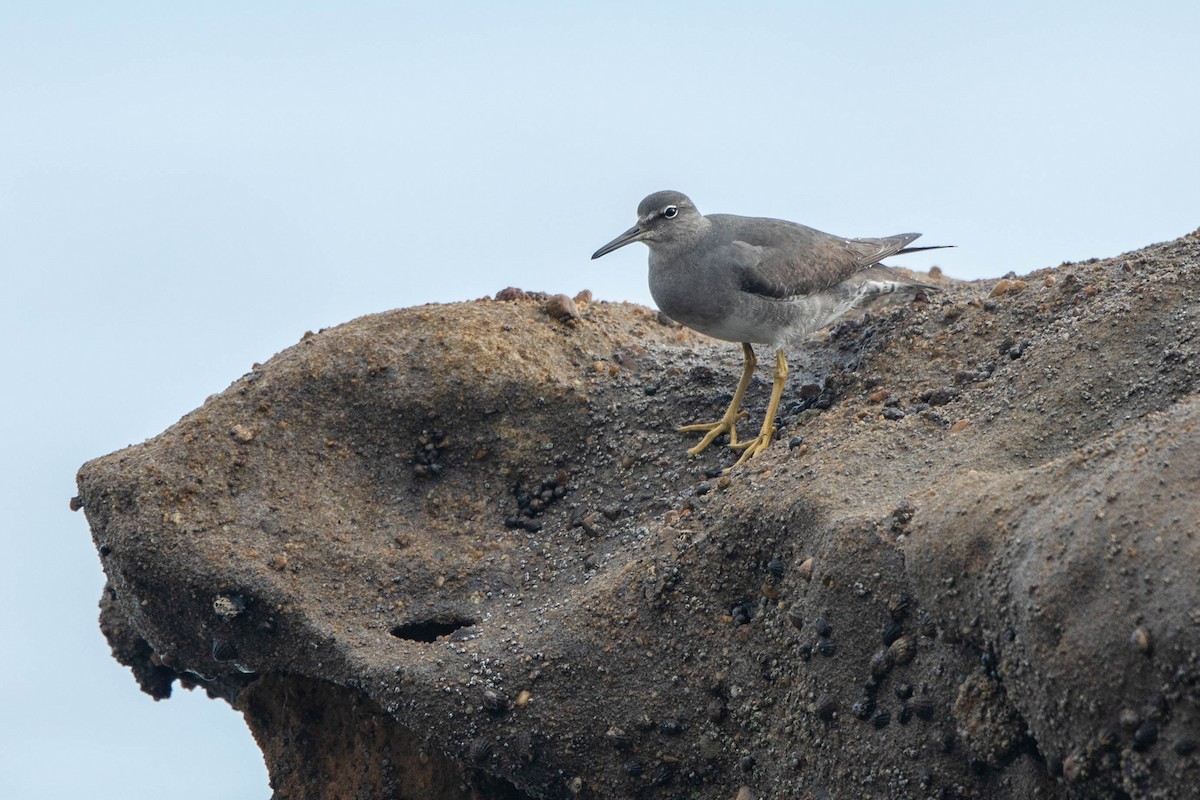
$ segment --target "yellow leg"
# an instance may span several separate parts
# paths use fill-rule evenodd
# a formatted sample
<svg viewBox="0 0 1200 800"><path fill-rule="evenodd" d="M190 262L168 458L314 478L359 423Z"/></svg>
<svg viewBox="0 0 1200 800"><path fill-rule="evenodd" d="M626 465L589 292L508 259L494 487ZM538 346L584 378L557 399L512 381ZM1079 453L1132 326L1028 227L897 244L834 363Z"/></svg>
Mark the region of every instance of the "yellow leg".
<svg viewBox="0 0 1200 800"><path fill-rule="evenodd" d="M778 349L776 353L773 385L765 418L759 435L754 439L731 446L743 450L742 454L734 466L741 464L764 450L769 444L776 431L774 424L788 372L786 357L783 349Z"/></svg>
<svg viewBox="0 0 1200 800"><path fill-rule="evenodd" d="M728 433L731 447L737 444L736 422L746 415L738 413L756 366L757 360L750 343L742 343L744 358L744 366L742 375L729 406L721 419L713 423L699 423L680 426L677 430L685 432L703 431L707 433L697 445L688 450L689 456L695 456L704 450L720 435Z"/></svg>

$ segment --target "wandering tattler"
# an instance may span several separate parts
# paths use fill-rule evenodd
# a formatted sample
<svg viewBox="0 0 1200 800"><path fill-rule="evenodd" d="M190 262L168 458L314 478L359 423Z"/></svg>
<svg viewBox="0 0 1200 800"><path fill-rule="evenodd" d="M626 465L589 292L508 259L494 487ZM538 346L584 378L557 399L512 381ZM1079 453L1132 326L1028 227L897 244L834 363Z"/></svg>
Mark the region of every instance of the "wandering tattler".
<svg viewBox="0 0 1200 800"><path fill-rule="evenodd" d="M688 197L676 191L657 191L639 204L637 224L592 254L593 260L638 240L649 246L649 283L652 296L662 312L689 327L712 337L742 344L745 359L742 375L728 409L717 422L685 425L678 430L706 433L688 455L698 455L722 434L728 434L730 447L743 451L735 466L766 449L775 432L774 422L788 370L783 346L796 342L851 311L865 308L882 300L905 302L936 287L911 280L879 263L886 257L939 247L907 247L921 234L909 233L879 238L843 238L788 221L721 214L702 215ZM769 344L775 348L774 382L761 432L752 440L738 441L736 429L740 407L757 362L751 343Z"/></svg>

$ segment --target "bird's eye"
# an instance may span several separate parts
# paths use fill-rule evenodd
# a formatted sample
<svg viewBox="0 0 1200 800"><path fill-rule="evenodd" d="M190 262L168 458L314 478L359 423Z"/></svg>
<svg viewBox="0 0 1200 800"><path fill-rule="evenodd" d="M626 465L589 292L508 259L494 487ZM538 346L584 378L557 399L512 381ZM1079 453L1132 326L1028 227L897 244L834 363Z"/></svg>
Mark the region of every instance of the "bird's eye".
<svg viewBox="0 0 1200 800"><path fill-rule="evenodd" d="M662 212L662 216L667 219L671 219L675 218L678 214L678 210L677 206L673 205L668 205Z"/></svg>

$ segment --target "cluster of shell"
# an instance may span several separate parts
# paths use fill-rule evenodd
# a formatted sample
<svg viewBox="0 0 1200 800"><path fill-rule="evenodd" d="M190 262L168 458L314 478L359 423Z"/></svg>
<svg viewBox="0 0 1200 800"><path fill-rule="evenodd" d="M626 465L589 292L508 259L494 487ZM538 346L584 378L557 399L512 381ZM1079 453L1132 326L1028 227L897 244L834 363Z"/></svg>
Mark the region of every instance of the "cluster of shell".
<svg viewBox="0 0 1200 800"><path fill-rule="evenodd" d="M528 486L520 482L515 483L512 488L512 492L517 502L517 514L506 519L504 524L511 529L522 529L532 532L538 532L542 527L537 518L541 517L549 507L562 498L570 491L567 485L569 477L565 470L560 470L556 475L543 478L538 482Z"/></svg>
<svg viewBox="0 0 1200 800"><path fill-rule="evenodd" d="M446 434L438 429L434 431L423 431L418 438L418 446L411 460L414 475L418 477L438 477L442 471L441 457L448 443Z"/></svg>
<svg viewBox="0 0 1200 800"><path fill-rule="evenodd" d="M892 720L892 712L879 706L879 690L882 683L896 666L910 664L918 653L918 639L916 634L904 632L903 622L908 612L908 600L901 598L888 602L888 617L880 632L882 647L870 660L870 674L863 684L863 693L850 707L851 714L857 719L870 722L877 728L887 727ZM925 721L931 720L936 712L933 700L925 694L917 695L912 684L905 681L897 681L893 686L893 692L901 704L895 719L902 725L907 724L914 716ZM832 625L821 616L812 623L818 640L802 643L799 648L801 659L808 660L814 650L823 655L833 655L836 651L836 644L832 638ZM816 701L813 710L817 717L827 722L832 721L838 710L837 698L829 694L822 694ZM798 609L794 607L788 611L789 620L796 629L801 629L804 623ZM919 620L922 635L932 636L936 628L926 615Z"/></svg>

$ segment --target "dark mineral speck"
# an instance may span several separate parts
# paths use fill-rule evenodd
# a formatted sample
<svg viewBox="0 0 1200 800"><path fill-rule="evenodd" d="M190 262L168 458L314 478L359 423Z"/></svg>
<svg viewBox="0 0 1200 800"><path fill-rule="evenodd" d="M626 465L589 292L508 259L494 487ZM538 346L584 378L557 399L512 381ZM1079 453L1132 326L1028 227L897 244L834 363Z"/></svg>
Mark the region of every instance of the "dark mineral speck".
<svg viewBox="0 0 1200 800"><path fill-rule="evenodd" d="M1157 742L1159 734L1159 729L1157 724L1152 721L1144 722L1133 734L1132 746L1135 751L1141 752L1147 750Z"/></svg>
<svg viewBox="0 0 1200 800"><path fill-rule="evenodd" d="M659 722L659 729L662 734L670 736L674 736L682 734L686 727L682 721L677 719L667 719Z"/></svg>

